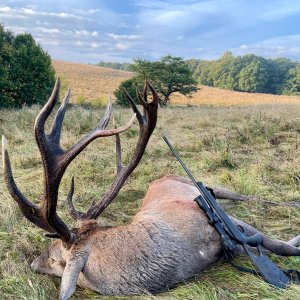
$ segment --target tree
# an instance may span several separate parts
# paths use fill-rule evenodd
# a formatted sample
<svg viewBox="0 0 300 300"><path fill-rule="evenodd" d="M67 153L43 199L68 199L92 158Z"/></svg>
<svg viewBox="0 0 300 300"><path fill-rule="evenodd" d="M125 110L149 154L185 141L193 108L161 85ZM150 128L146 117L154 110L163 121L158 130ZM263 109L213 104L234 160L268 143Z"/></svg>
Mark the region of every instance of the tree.
<svg viewBox="0 0 300 300"><path fill-rule="evenodd" d="M130 96L131 96L135 103L138 103L136 92L137 89L141 90L142 89L142 85L134 78L130 78L130 79L123 81L119 86L114 92L114 94L117 100L116 99L116 103L124 107L128 107L130 105L125 94L124 95L124 90L126 90Z"/></svg>
<svg viewBox="0 0 300 300"><path fill-rule="evenodd" d="M300 64L299 64L294 68L290 69L286 77L284 87L283 93L285 94L292 95L299 95L300 93Z"/></svg>
<svg viewBox="0 0 300 300"><path fill-rule="evenodd" d="M30 34L22 34L15 36L10 32L4 30L3 26L0 25L0 95L0 107L20 107L25 104L30 105L36 103L41 103L45 101L50 94L55 80L54 75L54 71L51 65L51 58L40 46L36 44L34 40Z"/></svg>
<svg viewBox="0 0 300 300"><path fill-rule="evenodd" d="M194 92L198 90L196 83L192 76L192 73L187 65L183 59L179 57L173 57L169 55L168 56L162 57L160 61L152 62L140 59L136 59L131 67L131 68L136 74L134 77L134 81L140 85L142 85L145 79L148 79L154 86L158 93L160 97L160 105L167 105L170 100L170 95L176 92L186 96L190 96Z"/></svg>
<svg viewBox="0 0 300 300"><path fill-rule="evenodd" d="M268 80L268 75L261 62L257 61L254 61L249 64L246 65L241 71L239 75L239 88L241 91L250 92L264 92L265 86Z"/></svg>
<svg viewBox="0 0 300 300"><path fill-rule="evenodd" d="M272 60L272 68L271 75L272 79L271 86L271 93L280 94L284 93L290 88L286 88L285 84L290 84L286 81L291 78L291 74L293 73L292 69L296 67L297 63L290 60L286 58L279 58Z"/></svg>

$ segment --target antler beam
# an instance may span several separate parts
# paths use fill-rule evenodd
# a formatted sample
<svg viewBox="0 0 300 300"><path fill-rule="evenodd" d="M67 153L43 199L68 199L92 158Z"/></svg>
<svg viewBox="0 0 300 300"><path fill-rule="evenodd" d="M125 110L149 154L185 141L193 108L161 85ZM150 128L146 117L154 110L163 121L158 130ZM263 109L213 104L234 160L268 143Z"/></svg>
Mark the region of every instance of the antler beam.
<svg viewBox="0 0 300 300"><path fill-rule="evenodd" d="M62 125L67 106L70 96L70 91L68 90L62 103L56 114L51 130L47 135L45 132L45 123L53 110L59 95L60 81L57 79L52 93L48 101L37 116L34 128L36 141L42 158L44 170L44 194L40 206L38 206L27 200L25 196L19 190L13 178L10 161L7 149L7 144L4 136L2 141L3 151L4 175L7 186L12 196L18 204L23 213L27 219L41 228L51 233L50 236L59 236L64 242L68 243L73 240L74 236L57 214L58 189L63 175L66 169L73 159L91 142L96 138L117 135L126 130L132 125L135 118L135 113L127 124L119 128L109 129L105 129L109 122L112 112L112 101L110 99L104 116L99 123L95 130L85 136L76 144L68 150L63 150L60 145L60 140Z"/></svg>

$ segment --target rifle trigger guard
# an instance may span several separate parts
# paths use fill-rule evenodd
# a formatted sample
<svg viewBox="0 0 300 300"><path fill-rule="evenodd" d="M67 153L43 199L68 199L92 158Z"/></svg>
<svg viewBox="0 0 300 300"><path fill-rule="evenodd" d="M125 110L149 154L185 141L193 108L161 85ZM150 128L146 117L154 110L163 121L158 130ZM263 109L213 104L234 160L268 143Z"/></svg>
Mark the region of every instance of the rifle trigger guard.
<svg viewBox="0 0 300 300"><path fill-rule="evenodd" d="M240 225L237 225L238 229L243 233L245 232L244 228Z"/></svg>

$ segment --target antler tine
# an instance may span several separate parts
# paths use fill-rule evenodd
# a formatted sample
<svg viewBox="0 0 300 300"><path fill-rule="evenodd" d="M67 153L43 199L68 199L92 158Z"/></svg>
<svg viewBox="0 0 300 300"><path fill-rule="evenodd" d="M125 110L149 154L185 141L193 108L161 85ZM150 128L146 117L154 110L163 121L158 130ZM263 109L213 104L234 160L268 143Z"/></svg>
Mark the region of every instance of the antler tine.
<svg viewBox="0 0 300 300"><path fill-rule="evenodd" d="M138 98L138 99L140 103L143 107L147 107L148 106L148 102L144 100L148 98L144 98L144 97L138 89L136 91ZM145 92L146 90L146 96L147 94L147 86L144 90L144 94Z"/></svg>
<svg viewBox="0 0 300 300"><path fill-rule="evenodd" d="M82 215L83 214L77 211L76 210L73 204L72 197L73 199L74 189L74 176L72 176L70 188L69 192L67 196L67 208L69 213L74 220L76 220L81 219Z"/></svg>
<svg viewBox="0 0 300 300"><path fill-rule="evenodd" d="M135 113L136 113L137 118L139 122L143 122L143 117L139 110L138 109L134 101L130 95L128 93L126 89L123 89L123 91L134 112Z"/></svg>
<svg viewBox="0 0 300 300"><path fill-rule="evenodd" d="M146 83L149 87L153 96L153 102L148 103L145 97L142 102L148 104L144 106L145 113L144 115L141 114L130 95L124 90L126 96L131 105L133 110L137 116L138 122L139 122L140 132L136 148L133 154L131 161L127 165L120 168L121 158L121 147L119 138L116 135L117 163L119 172L117 172L117 176L110 189L104 196L101 201L97 204L92 206L85 214L80 214L80 219L97 219L99 216L112 201L116 196L122 187L124 183L128 177L136 167L140 161L147 145L149 139L156 125L157 120L158 98L157 94L152 86L147 82ZM144 89L144 95L147 95L146 87Z"/></svg>
<svg viewBox="0 0 300 300"><path fill-rule="evenodd" d="M146 82L150 89L153 97L153 99L151 103L155 105L158 105L159 101L159 97L154 87L147 81Z"/></svg>
<svg viewBox="0 0 300 300"><path fill-rule="evenodd" d="M28 201L26 197L21 193L16 184L13 177L10 160L7 148L7 143L6 138L2 135L2 148L3 162L4 176L5 182L10 193L13 198L17 203L23 214L28 220L36 225L41 228L50 232L54 231L51 227L42 220L39 208L38 206Z"/></svg>
<svg viewBox="0 0 300 300"><path fill-rule="evenodd" d="M119 174L123 168L122 161L122 151L120 135L118 134L115 136L116 140L116 158L117 170L117 174ZM114 117L113 120L113 127L116 128L115 121Z"/></svg>
<svg viewBox="0 0 300 300"><path fill-rule="evenodd" d="M117 134L116 137L116 158L117 170L117 174L118 174L122 171L123 167L122 162L122 151L121 142L119 134Z"/></svg>
<svg viewBox="0 0 300 300"><path fill-rule="evenodd" d="M59 96L60 80L61 79L57 78L55 84L54 88L51 95L49 99L40 112L36 118L34 127L36 140L39 147L41 151L46 146L44 126L47 119L51 113Z"/></svg>
<svg viewBox="0 0 300 300"><path fill-rule="evenodd" d="M99 124L98 128L101 129L105 129L108 124L109 123L112 112L112 100L110 95L109 98L109 99L105 114L104 115Z"/></svg>
<svg viewBox="0 0 300 300"><path fill-rule="evenodd" d="M51 129L49 135L49 136L54 144L59 145L60 137L61 133L62 125L67 107L70 97L70 90L68 87L68 89L60 107L57 112Z"/></svg>
<svg viewBox="0 0 300 300"><path fill-rule="evenodd" d="M146 79L145 78L144 85L144 94L143 92L144 99L148 100L147 99L147 87L148 83Z"/></svg>

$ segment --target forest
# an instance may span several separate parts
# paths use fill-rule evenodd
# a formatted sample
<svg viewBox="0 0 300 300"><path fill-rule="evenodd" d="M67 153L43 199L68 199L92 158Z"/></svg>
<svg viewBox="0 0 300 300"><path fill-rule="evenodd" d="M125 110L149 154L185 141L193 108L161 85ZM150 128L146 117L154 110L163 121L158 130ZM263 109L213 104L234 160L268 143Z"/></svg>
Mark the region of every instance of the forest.
<svg viewBox="0 0 300 300"><path fill-rule="evenodd" d="M195 78L199 84L244 92L261 93L296 95L300 93L300 64L286 58L268 59L253 54L249 54L242 56L235 56L230 52L226 52L221 58L212 61L197 59L190 59L187 62Z"/></svg>

